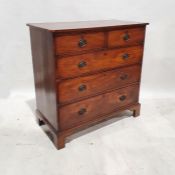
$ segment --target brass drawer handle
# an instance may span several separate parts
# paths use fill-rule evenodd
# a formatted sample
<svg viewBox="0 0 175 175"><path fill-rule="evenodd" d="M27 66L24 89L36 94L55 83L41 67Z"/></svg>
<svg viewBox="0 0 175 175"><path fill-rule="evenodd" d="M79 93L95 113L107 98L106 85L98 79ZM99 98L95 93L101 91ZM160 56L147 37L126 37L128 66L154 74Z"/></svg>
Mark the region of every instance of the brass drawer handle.
<svg viewBox="0 0 175 175"><path fill-rule="evenodd" d="M127 60L129 58L129 54L127 53L126 53L122 55L123 60Z"/></svg>
<svg viewBox="0 0 175 175"><path fill-rule="evenodd" d="M124 95L120 96L119 99L120 101L124 101L126 98L126 96Z"/></svg>
<svg viewBox="0 0 175 175"><path fill-rule="evenodd" d="M79 115L84 115L82 114L86 113L87 109L86 111L86 108L81 108L78 112Z"/></svg>
<svg viewBox="0 0 175 175"><path fill-rule="evenodd" d="M84 61L80 61L78 65L79 68L82 68L86 66L88 64Z"/></svg>
<svg viewBox="0 0 175 175"><path fill-rule="evenodd" d="M83 84L79 86L79 91L83 91L86 90L86 85Z"/></svg>
<svg viewBox="0 0 175 175"><path fill-rule="evenodd" d="M122 75L120 77L121 80L126 80L128 77L128 75L126 74Z"/></svg>
<svg viewBox="0 0 175 175"><path fill-rule="evenodd" d="M80 39L78 45L80 48L85 47L87 45L87 41L84 39Z"/></svg>
<svg viewBox="0 0 175 175"><path fill-rule="evenodd" d="M130 37L128 33L125 33L123 37L124 42L125 41L127 41L131 38Z"/></svg>

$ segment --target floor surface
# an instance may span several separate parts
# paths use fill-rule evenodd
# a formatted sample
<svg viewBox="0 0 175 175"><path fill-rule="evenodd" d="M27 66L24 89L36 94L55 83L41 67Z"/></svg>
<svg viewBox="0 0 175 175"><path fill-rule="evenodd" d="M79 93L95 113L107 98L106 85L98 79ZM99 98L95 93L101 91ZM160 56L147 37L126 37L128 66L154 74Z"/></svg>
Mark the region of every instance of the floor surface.
<svg viewBox="0 0 175 175"><path fill-rule="evenodd" d="M21 96L0 100L0 175L85 175L175 175L175 100L171 99L141 100L142 104L141 116L137 118L130 117L128 113L123 116L125 117L115 118L104 123L90 128L74 135L68 139L68 143L66 144L66 148L58 151L35 122L33 110L35 109L34 99L29 99Z"/></svg>

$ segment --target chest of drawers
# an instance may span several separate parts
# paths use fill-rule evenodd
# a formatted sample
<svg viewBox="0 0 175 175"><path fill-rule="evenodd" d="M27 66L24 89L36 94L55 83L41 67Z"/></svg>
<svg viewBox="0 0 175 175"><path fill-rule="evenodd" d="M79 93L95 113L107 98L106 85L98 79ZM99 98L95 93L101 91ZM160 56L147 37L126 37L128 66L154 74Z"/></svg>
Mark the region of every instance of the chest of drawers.
<svg viewBox="0 0 175 175"><path fill-rule="evenodd" d="M111 114L128 110L133 111L133 116L138 116L140 111L139 96L139 92L141 72L145 35L145 30L147 23L140 23L112 20L104 21L74 22L46 23L39 23L27 24L30 28L31 43L33 63L36 97L36 113L38 123L49 136L58 149L65 147L65 138L78 131L103 121L111 117Z"/></svg>

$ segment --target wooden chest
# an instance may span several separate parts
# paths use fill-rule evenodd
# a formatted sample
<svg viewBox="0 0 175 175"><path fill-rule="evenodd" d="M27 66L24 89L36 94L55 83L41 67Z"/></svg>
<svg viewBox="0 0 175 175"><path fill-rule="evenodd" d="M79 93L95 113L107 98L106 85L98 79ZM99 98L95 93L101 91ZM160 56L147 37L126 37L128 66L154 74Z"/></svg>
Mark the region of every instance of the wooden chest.
<svg viewBox="0 0 175 175"><path fill-rule="evenodd" d="M49 134L56 147L59 149L64 147L66 137L78 131L103 121L111 117L111 114L127 110L133 111L133 116L138 116L140 111L139 96L139 92L141 71L145 36L145 30L147 23L139 23L114 20L106 20L106 21L68 22L27 24L30 28L31 43L36 95L36 102L37 108L36 112L39 125L43 127L45 132Z"/></svg>

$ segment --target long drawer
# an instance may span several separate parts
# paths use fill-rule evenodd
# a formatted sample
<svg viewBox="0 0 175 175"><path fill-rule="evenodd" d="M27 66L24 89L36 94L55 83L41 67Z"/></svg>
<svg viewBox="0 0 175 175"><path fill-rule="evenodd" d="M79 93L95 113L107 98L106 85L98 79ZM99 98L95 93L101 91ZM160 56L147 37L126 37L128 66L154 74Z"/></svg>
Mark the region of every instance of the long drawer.
<svg viewBox="0 0 175 175"><path fill-rule="evenodd" d="M133 65L135 66L130 66L125 68L121 68L114 70L100 73L92 75L82 77L63 81L58 84L58 95L59 103L64 103L72 101L83 98L83 97L87 97L91 95L100 93L106 90L120 88L129 84L130 83L138 82L140 79L140 75L141 69L140 65Z"/></svg>
<svg viewBox="0 0 175 175"><path fill-rule="evenodd" d="M129 65L141 62L143 53L143 46L136 46L132 47L118 49L115 49L104 51L97 52L79 55L62 58L57 60L57 77L61 78L65 78L74 77L92 72L96 72L102 70L108 70L122 66Z"/></svg>
<svg viewBox="0 0 175 175"><path fill-rule="evenodd" d="M81 124L82 123L95 119L101 116L102 115L108 114L124 106L136 103L138 100L138 95L139 85L137 84L138 85L128 86L130 87L120 89L97 96L71 104L60 107L59 112L60 129L63 130L71 128Z"/></svg>

